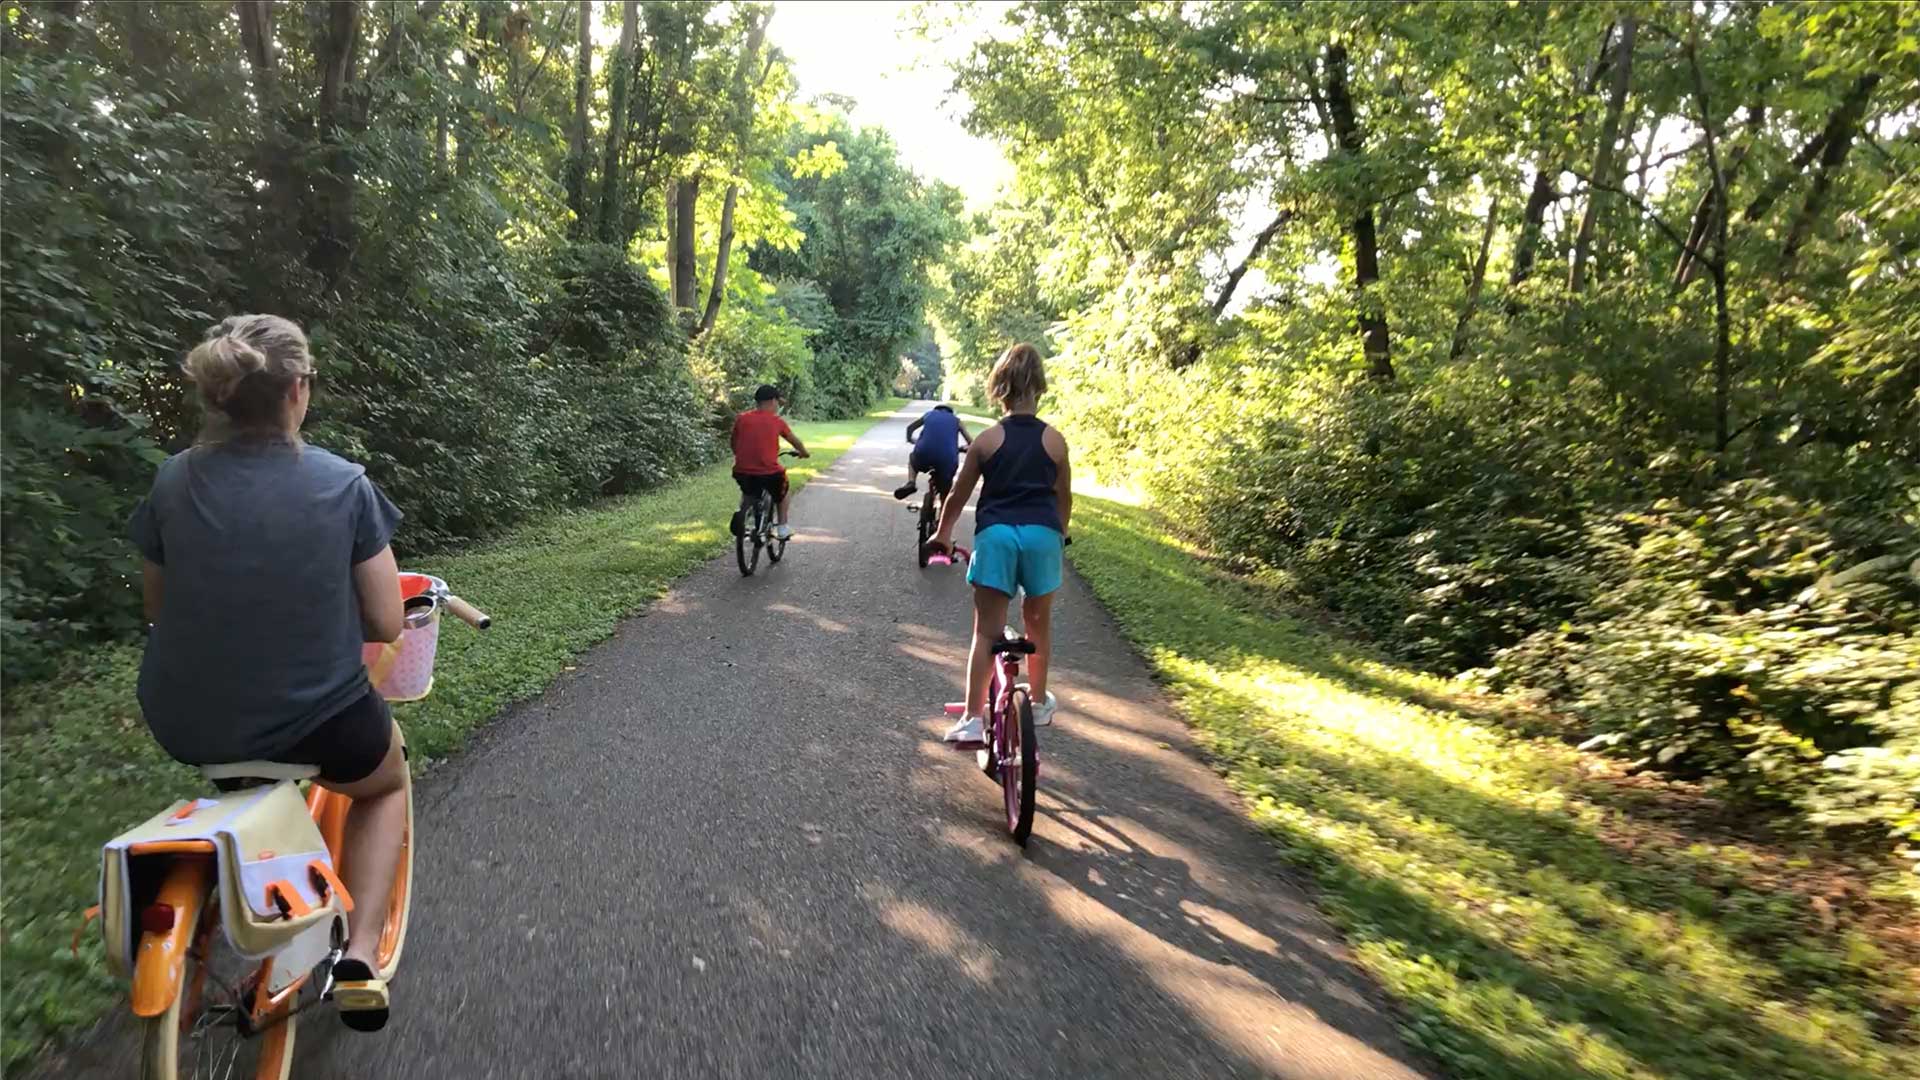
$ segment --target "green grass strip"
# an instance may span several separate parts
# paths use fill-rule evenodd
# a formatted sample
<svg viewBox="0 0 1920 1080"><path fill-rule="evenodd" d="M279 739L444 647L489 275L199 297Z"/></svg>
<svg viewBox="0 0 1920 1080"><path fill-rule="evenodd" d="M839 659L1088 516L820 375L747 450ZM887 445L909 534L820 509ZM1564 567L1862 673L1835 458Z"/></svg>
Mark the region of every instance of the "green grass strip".
<svg viewBox="0 0 1920 1080"><path fill-rule="evenodd" d="M1552 738L1530 738L1499 722L1500 703L1460 693L1446 681L1402 670L1290 617L1261 584L1218 572L1147 509L1083 495L1075 504L1073 562L1166 686L1252 818L1287 858L1317 878L1322 906L1346 933L1361 962L1402 1003L1406 1035L1458 1078L1728 1080L1920 1078L1920 986L1859 930L1828 924L1779 878L1796 860L1733 838L1708 839L1658 793L1591 779L1579 754Z"/></svg>
<svg viewBox="0 0 1920 1080"><path fill-rule="evenodd" d="M77 958L68 949L82 909L94 902L101 844L179 797L205 789L195 773L164 756L145 729L134 694L140 647L123 644L75 661L60 678L9 692L0 749L0 885L0 963L5 980L0 1049L9 1068L29 1057L52 1036L97 1019L124 990L105 971L97 934L86 935ZM448 618L441 629L434 694L423 702L399 707L418 769L459 750L470 734L513 703L539 694L583 651L609 636L620 620L644 608L684 574L731 547L726 522L739 497L728 466L722 463L658 491L552 515L488 543L446 556L409 560L404 568L432 573L494 617L493 628L478 634ZM794 425L813 457L788 463L796 489L826 468L877 420L904 404L895 400L858 420Z"/></svg>

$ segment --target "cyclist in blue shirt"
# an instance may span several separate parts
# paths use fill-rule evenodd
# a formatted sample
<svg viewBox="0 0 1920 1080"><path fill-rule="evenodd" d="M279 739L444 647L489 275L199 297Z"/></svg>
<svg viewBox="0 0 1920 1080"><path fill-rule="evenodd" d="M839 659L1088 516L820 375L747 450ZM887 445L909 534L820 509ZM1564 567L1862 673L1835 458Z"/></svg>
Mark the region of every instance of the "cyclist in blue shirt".
<svg viewBox="0 0 1920 1080"><path fill-rule="evenodd" d="M971 446L971 436L949 405L939 404L908 426L905 438L915 445L909 460L909 481L894 491L895 498L902 500L915 493L918 473L930 472L934 489L943 493L949 490L958 466L959 449Z"/></svg>

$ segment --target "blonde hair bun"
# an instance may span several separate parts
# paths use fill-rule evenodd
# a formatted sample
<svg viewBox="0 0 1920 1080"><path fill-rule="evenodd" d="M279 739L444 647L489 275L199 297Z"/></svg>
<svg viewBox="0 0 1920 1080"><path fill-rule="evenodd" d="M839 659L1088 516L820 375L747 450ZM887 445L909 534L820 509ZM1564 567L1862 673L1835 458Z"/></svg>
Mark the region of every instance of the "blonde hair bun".
<svg viewBox="0 0 1920 1080"><path fill-rule="evenodd" d="M314 370L306 335L298 325L280 316L261 314L231 316L212 328L207 338L189 353L183 367L204 398L235 430L272 429L279 425L290 389Z"/></svg>
<svg viewBox="0 0 1920 1080"><path fill-rule="evenodd" d="M267 370L267 358L262 352L233 335L222 335L203 342L190 353L185 363L185 369L210 405L223 406L230 401L243 381L249 376Z"/></svg>

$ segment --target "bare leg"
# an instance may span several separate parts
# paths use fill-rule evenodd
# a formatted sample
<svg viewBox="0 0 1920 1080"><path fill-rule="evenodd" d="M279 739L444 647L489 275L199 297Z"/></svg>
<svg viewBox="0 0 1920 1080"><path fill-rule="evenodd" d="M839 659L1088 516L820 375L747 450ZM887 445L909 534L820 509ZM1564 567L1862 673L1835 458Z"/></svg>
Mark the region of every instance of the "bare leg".
<svg viewBox="0 0 1920 1080"><path fill-rule="evenodd" d="M1050 671L1051 633L1051 605L1053 597L1051 593L1044 596L1025 595L1022 607L1023 627L1026 636L1035 646L1036 650L1029 659L1029 683L1035 703L1045 702Z"/></svg>
<svg viewBox="0 0 1920 1080"><path fill-rule="evenodd" d="M789 518L789 506L791 495L790 490L779 499L776 512L776 522L780 525L787 525Z"/></svg>
<svg viewBox="0 0 1920 1080"><path fill-rule="evenodd" d="M388 903L402 847L406 808L407 765L397 725L384 759L372 774L358 781L342 784L320 780L321 786L352 798L345 822L343 840L344 883L355 904L348 916L348 939L345 957L361 960L376 971L375 956L387 915Z"/></svg>
<svg viewBox="0 0 1920 1080"><path fill-rule="evenodd" d="M991 649L1003 630L1010 599L1006 594L985 586L975 586L973 590L975 615L973 634L969 657L966 700L967 716L985 716L993 657Z"/></svg>

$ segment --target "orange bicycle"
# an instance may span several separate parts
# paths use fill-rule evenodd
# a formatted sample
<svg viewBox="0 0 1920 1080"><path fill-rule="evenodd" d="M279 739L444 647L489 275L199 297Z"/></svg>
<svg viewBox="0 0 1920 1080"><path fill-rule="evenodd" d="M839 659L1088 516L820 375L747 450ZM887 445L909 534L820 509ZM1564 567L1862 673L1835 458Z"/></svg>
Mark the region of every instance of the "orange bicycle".
<svg viewBox="0 0 1920 1080"><path fill-rule="evenodd" d="M343 834L350 798L313 784L298 786L318 774L315 766L256 761L200 767L219 796L184 800L105 845L98 913L111 966L131 980L131 1008L141 1028L141 1080L246 1075L248 1056L255 1080L282 1080L289 1075L299 1014L332 998L331 968L341 956L352 899L342 883ZM409 619L399 642L367 649L375 689L395 701L416 701L432 689L431 667L440 611L447 611L480 630L491 620L427 575L401 574ZM413 795L408 780L404 837L377 951L378 978L390 979L397 968L407 932L413 853Z"/></svg>

